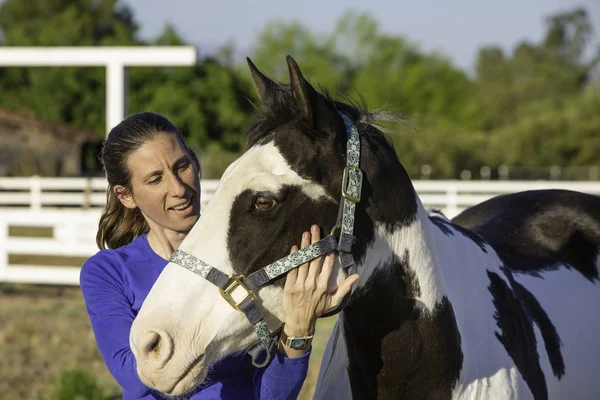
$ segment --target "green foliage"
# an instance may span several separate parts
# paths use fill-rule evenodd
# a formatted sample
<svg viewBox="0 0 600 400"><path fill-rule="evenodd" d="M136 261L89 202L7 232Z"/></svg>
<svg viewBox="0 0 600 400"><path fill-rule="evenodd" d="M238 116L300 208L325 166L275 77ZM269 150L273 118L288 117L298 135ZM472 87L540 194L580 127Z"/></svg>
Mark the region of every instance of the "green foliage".
<svg viewBox="0 0 600 400"><path fill-rule="evenodd" d="M424 164L431 165L431 178L457 178L463 169L477 170L484 165L494 168L503 164L533 167L559 165L565 167L598 165L599 139L598 86L594 82L600 78L600 47L593 49L595 38L593 28L585 9L577 8L546 17L546 31L539 43L520 42L508 53L494 45L480 49L473 78L458 69L442 54L424 51L406 37L382 32L377 20L371 14L348 11L342 14L330 33L315 32L297 21L271 21L259 35L250 56L260 69L277 80L287 82L288 74L284 56L291 54L299 63L306 77L318 87L323 85L336 98L359 98L372 109L382 107L404 112L417 130L399 127L400 134L391 136L404 165L417 178ZM213 56L203 58L192 68L129 68L129 113L147 110L163 113L180 128L191 147L201 155L205 176L218 178L227 165L245 149L243 131L254 110L257 97L245 62L234 58L234 44L226 43ZM161 34L149 43L137 38L137 26L130 8L116 0L7 0L0 5L0 28L5 46L90 45L184 45L187 41L168 23ZM104 71L99 68L2 68L0 72L0 107L31 114L42 119L65 122L103 135L104 131Z"/></svg>
<svg viewBox="0 0 600 400"><path fill-rule="evenodd" d="M59 45L88 46L135 45L134 37L137 27L133 20L131 11L116 0L89 1L51 0L33 0L29 1L7 0L0 7L0 29L4 38L4 45L15 46L55 46ZM0 75L0 107L12 110L24 112L49 121L64 121L89 131L104 132L104 70L100 68L15 68L3 69Z"/></svg>
<svg viewBox="0 0 600 400"><path fill-rule="evenodd" d="M553 99L530 105L524 113L524 117L507 126L494 131L492 137L493 146L498 147L502 146L506 152L502 158L497 160L509 165L518 164L524 166L534 167L539 165L580 166L598 165L598 154L600 154L600 84L595 84L588 87L581 93L573 98Z"/></svg>
<svg viewBox="0 0 600 400"><path fill-rule="evenodd" d="M109 393L105 390L103 385L90 373L82 369L74 368L63 372L48 396L47 400L104 400L115 399L114 394Z"/></svg>
<svg viewBox="0 0 600 400"><path fill-rule="evenodd" d="M206 57L197 66L188 68L129 68L128 73L130 93L128 107L130 113L149 110L165 114L185 133L191 147L200 149L215 141L228 151L240 151L242 146L241 138L251 105L247 99L253 96L252 88L231 65ZM115 0L90 1L86 0L36 0L27 2L8 0L0 5L0 29L4 37L4 45L16 46L85 45L182 45L186 43L173 26L167 25L159 36L149 44L136 38L137 26L128 7ZM0 68L0 107L27 113L48 121L65 121L77 127L103 135L105 131L105 73L103 68L62 68Z"/></svg>
<svg viewBox="0 0 600 400"><path fill-rule="evenodd" d="M544 38L540 44L521 43L516 46L512 56L507 56L496 46L481 48L477 62L477 77L476 84L479 89L479 95L486 117L486 127L491 129L514 123L516 119L524 118L530 111L529 105L539 102L552 103L554 99L575 98L581 95L586 86L590 82L593 70L600 60L600 48L590 60L585 60L585 54L591 51L592 26L584 10L578 9L571 12L562 13L548 18L548 29Z"/></svg>
<svg viewBox="0 0 600 400"><path fill-rule="evenodd" d="M296 22L287 25L280 22L274 22L268 25L257 40L258 45L253 52L253 60L262 71L280 80L287 80L287 67L283 61L287 54L293 54L300 64L304 75L311 81L328 88L330 92L339 96L361 96L370 107L377 108L384 105L414 116L439 118L459 123L472 123L475 111L471 99L475 89L465 73L455 68L448 59L438 54L426 54L402 36L390 36L380 32L378 24L368 13L347 12L341 16L332 32L328 35L318 36Z"/></svg>
<svg viewBox="0 0 600 400"><path fill-rule="evenodd" d="M224 150L241 152L243 144L242 138L244 126L251 110L251 104L248 100L252 95L248 83L239 77L235 71L213 59L207 59L195 67L185 68L130 68L130 88L129 109L131 113L148 110L163 114L172 120L185 135L189 145L196 150L205 148L211 144L217 144Z"/></svg>
<svg viewBox="0 0 600 400"><path fill-rule="evenodd" d="M198 156L202 164L202 179L219 179L225 171L229 165L235 161L240 156L240 152L225 151L216 143L214 143L197 153Z"/></svg>

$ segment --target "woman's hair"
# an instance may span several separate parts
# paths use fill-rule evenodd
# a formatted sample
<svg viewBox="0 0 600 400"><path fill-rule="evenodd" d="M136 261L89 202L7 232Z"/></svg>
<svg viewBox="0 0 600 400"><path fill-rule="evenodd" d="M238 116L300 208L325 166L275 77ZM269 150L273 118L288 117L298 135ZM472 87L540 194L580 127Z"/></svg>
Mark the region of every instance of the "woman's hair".
<svg viewBox="0 0 600 400"><path fill-rule="evenodd" d="M114 249L130 243L138 236L149 231L149 227L139 208L131 209L124 206L114 193L115 186L124 186L123 194L131 193L131 174L127 164L129 155L159 134L164 133L175 135L188 152L197 171L200 171L200 166L197 158L193 151L186 146L182 135L176 127L164 116L149 112L142 112L130 116L113 128L110 132L102 147L101 160L108 183L106 206L100 218L96 241L97 245L100 249L109 248Z"/></svg>

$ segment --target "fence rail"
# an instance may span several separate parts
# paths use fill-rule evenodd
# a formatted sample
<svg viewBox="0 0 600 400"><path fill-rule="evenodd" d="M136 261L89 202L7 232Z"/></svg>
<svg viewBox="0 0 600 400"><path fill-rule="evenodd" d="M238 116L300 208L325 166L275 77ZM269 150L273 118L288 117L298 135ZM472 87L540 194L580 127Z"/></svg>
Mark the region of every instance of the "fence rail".
<svg viewBox="0 0 600 400"><path fill-rule="evenodd" d="M25 178L0 178L0 208L24 208L36 211L48 208L102 208L106 202L106 195L107 181L103 178L46 178L33 176ZM216 188L219 180L202 180L202 202L206 203Z"/></svg>
<svg viewBox="0 0 600 400"><path fill-rule="evenodd" d="M0 281L24 283L78 285L81 260L96 253L95 239L97 224L105 199L106 181L101 178L34 178L0 178ZM425 206L439 209L449 217L453 217L464 209L498 195L525 190L551 188L576 190L600 196L600 182L531 181L413 181L415 188ZM202 201L205 205L212 198L218 184L218 180L202 180ZM44 230L44 237L32 237L31 230ZM52 257L52 266L48 261Z"/></svg>
<svg viewBox="0 0 600 400"><path fill-rule="evenodd" d="M80 264L72 259L77 258L83 259L95 254L98 250L95 244L95 236L100 215L100 210L60 210L26 211L4 210L0 211L0 281L23 283L79 285L79 278ZM22 236L21 232L27 233L27 228L45 228L46 235L42 237ZM47 265L50 258L66 265ZM16 256L20 258L20 262L16 263L10 259Z"/></svg>

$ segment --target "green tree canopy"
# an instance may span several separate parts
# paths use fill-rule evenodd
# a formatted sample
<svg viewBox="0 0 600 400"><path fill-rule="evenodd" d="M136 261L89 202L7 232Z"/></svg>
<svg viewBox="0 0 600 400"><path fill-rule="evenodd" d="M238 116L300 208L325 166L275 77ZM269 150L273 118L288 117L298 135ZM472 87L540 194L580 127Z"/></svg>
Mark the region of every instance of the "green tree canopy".
<svg viewBox="0 0 600 400"><path fill-rule="evenodd" d="M386 108L402 112L415 129L404 126L396 127L399 134L390 136L403 163L414 177L418 177L423 164L431 166L431 178L457 178L463 169L477 170L484 165L494 168L503 164L526 167L537 167L558 164L564 167L598 165L599 133L597 82L600 78L600 49L590 20L585 10L577 8L546 17L546 33L538 43L521 42L508 52L493 44L479 49L473 78L452 64L449 58L439 53L425 51L405 36L386 33L371 14L351 11L343 12L330 32L315 32L299 22L271 21L257 37L250 56L260 69L275 79L287 83L288 76L285 55L293 55L309 80L317 86L325 86L336 99L354 98L361 100L371 109ZM226 43L213 55L203 56L194 67L129 68L129 113L147 110L164 114L179 127L192 147L201 153L207 177L218 177L231 160L244 150L243 132L247 121L255 111L256 94L244 59L235 58L235 44ZM187 41L168 23L159 36L146 42L137 36L137 24L130 8L116 0L7 0L0 4L0 46L35 46L186 45ZM45 120L65 122L103 135L105 131L105 74L102 68L0 68L0 107L29 114Z"/></svg>
<svg viewBox="0 0 600 400"><path fill-rule="evenodd" d="M91 46L132 45L136 44L135 36L137 29L131 10L116 0L88 1L54 0L33 0L29 1L7 0L0 5L0 29L2 33L4 46ZM102 68L62 68L10 68L0 69L0 107L25 112L50 121L64 121L85 129L101 132L104 126L104 101L105 97L104 72Z"/></svg>
<svg viewBox="0 0 600 400"><path fill-rule="evenodd" d="M291 54L300 62L303 72L309 81L325 87L332 93L339 96L361 96L371 108L386 106L415 117L433 117L463 124L474 124L475 108L473 100L474 86L465 73L453 66L449 59L434 53L426 53L402 36L392 36L382 32L377 21L367 13L358 13L350 11L340 17L331 33L319 36L297 22L290 23L274 22L268 25L257 39L257 45L253 52L253 60L263 71L279 80L287 81L287 68L283 61L287 54Z"/></svg>

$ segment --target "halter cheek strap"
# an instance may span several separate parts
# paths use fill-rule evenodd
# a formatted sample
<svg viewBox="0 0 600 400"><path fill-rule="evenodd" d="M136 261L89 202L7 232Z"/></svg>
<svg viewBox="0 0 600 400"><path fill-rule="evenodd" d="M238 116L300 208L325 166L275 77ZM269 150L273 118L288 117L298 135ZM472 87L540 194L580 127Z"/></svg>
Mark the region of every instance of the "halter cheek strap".
<svg viewBox="0 0 600 400"><path fill-rule="evenodd" d="M275 353L281 328L271 331L256 305L256 290L304 264L333 251L338 251L340 265L348 275L355 262L351 252L355 239L353 235L356 204L360 202L363 176L359 167L360 155L360 140L357 128L347 116L341 113L348 137L347 148L347 164L343 172L341 200L336 223L330 234L321 240L276 261L246 276L238 275L228 275L192 255L180 250L175 250L169 261L185 268L210 282L219 288L222 296L233 308L244 313L256 332L259 340L246 351L251 355L253 364L257 367L262 367L268 364ZM321 317L337 314L347 303L351 294L348 294L340 306ZM264 351L265 359L261 362L257 361Z"/></svg>

